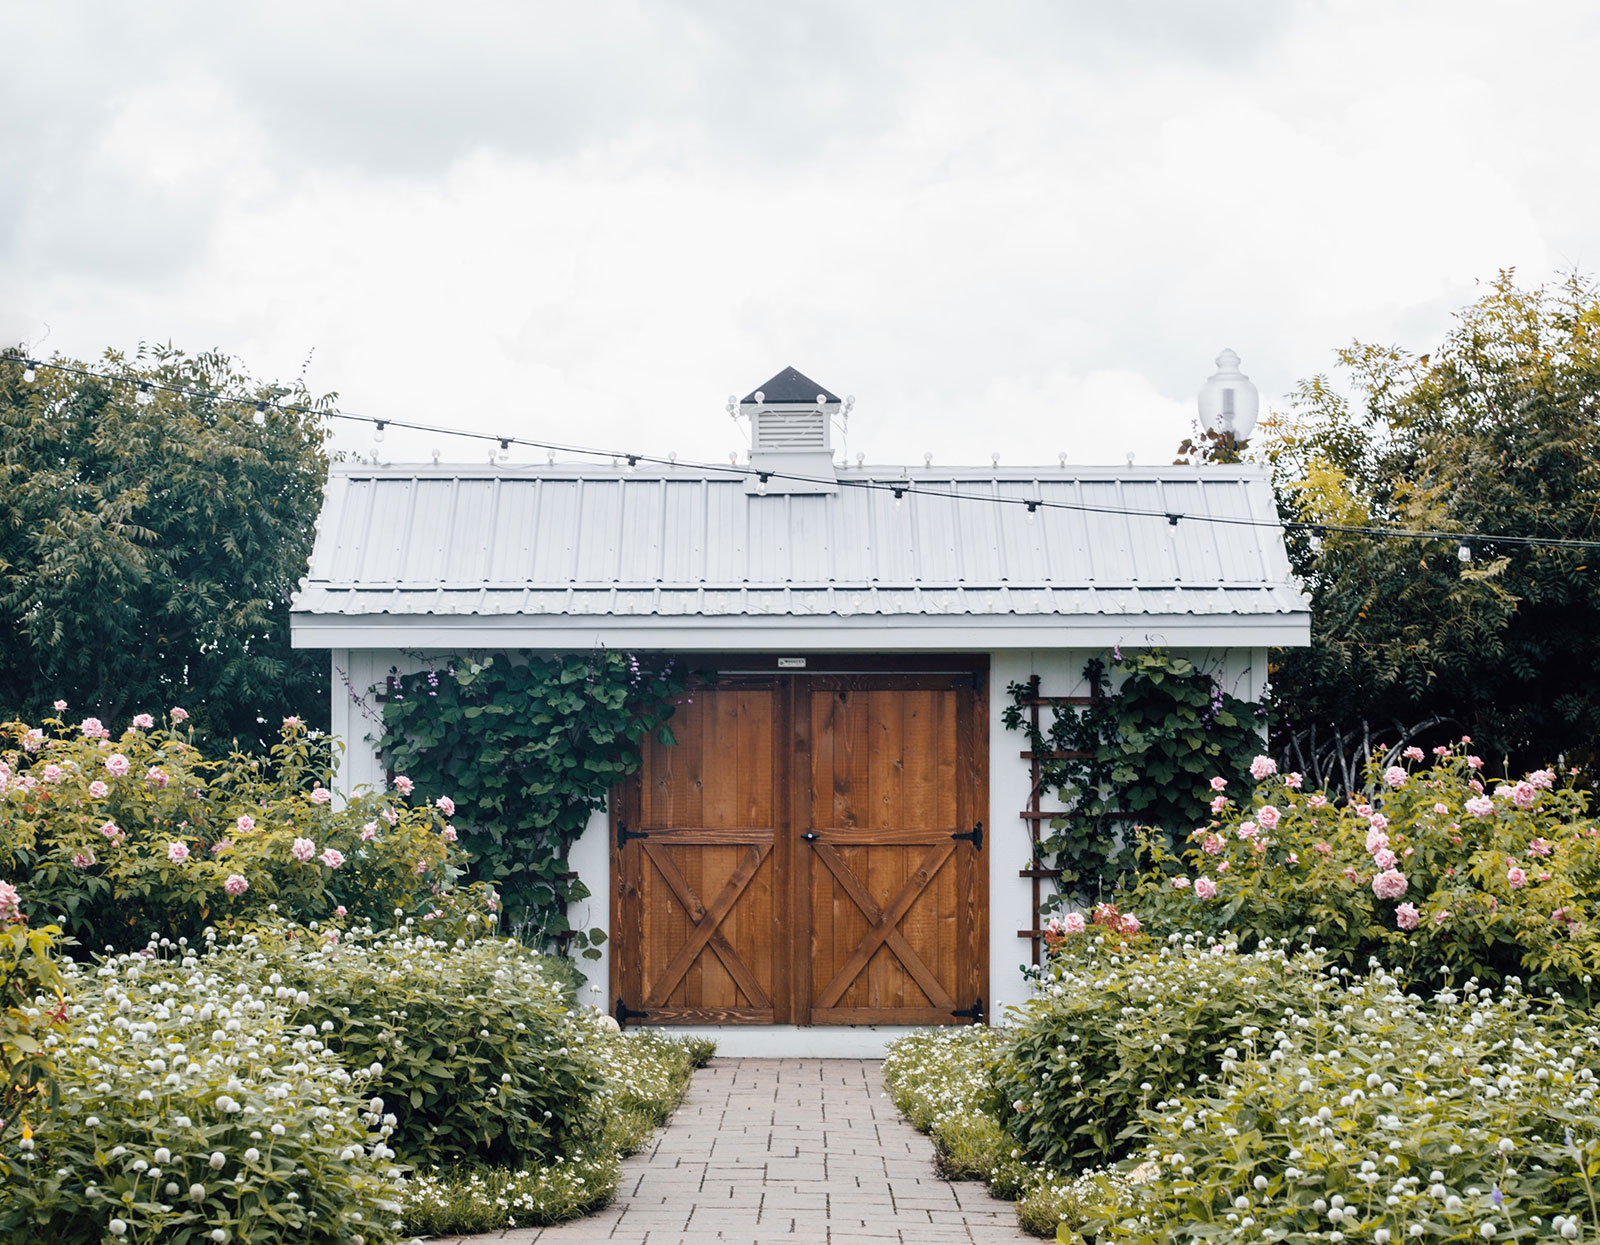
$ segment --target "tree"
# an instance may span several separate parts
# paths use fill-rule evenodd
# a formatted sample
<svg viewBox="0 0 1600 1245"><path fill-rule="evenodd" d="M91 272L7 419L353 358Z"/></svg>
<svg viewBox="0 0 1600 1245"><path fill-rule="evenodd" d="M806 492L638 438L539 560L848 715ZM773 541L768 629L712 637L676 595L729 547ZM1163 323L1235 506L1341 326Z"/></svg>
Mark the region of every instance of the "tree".
<svg viewBox="0 0 1600 1245"><path fill-rule="evenodd" d="M1400 539L1337 531L1337 525L1600 541L1600 297L1579 277L1530 291L1505 272L1458 319L1438 351L1422 355L1357 343L1339 353L1360 400L1355 407L1322 376L1299 385L1289 415L1270 418L1257 445L1272 467L1283 519L1329 527L1291 532L1289 557L1313 596L1312 646L1277 653L1274 692L1281 745L1305 758L1311 729L1344 734L1344 748L1360 736L1399 745L1402 735L1470 734L1480 752L1529 768L1565 755L1592 767L1600 734L1600 577L1593 568L1598 550L1519 545L1492 539Z"/></svg>
<svg viewBox="0 0 1600 1245"><path fill-rule="evenodd" d="M41 366L29 381L16 351L0 357L0 711L36 721L57 698L68 702L68 712L114 721L130 713L183 705L202 734L254 747L285 713L326 722L328 681L323 656L290 650L288 598L305 566L328 463L319 415L282 409L282 400L324 409L330 398L313 404L303 388L255 383L219 352L193 356L161 347L141 350L132 362L111 351L94 370L126 378L108 381ZM281 402L258 422L257 402ZM194 398L141 384L205 393Z"/></svg>

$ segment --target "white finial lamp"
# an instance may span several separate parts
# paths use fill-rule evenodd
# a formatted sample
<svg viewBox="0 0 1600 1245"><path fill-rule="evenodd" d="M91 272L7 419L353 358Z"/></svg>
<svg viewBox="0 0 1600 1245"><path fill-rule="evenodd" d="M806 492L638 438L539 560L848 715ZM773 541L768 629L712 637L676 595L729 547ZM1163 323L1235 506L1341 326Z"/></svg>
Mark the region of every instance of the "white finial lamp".
<svg viewBox="0 0 1600 1245"><path fill-rule="evenodd" d="M1210 377L1198 393L1199 415L1206 429L1222 436L1236 446L1246 441L1255 428L1259 410L1259 389L1239 369L1240 358L1232 349L1224 349L1216 360L1218 371Z"/></svg>

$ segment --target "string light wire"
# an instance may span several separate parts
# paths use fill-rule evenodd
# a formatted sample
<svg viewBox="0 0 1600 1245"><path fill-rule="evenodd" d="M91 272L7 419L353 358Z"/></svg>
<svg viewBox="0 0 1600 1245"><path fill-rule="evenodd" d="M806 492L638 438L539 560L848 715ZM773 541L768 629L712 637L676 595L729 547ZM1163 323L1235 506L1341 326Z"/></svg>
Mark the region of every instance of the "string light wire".
<svg viewBox="0 0 1600 1245"><path fill-rule="evenodd" d="M738 464L721 465L537 439L440 426L256 398L234 398L154 381L10 355L1 358L21 365L25 375L39 368L106 383L133 385L140 394L157 391L252 409L254 423L264 423L264 415L274 412L298 414L370 425L379 441L385 427L494 443L503 452L512 445L588 458L641 464L760 479L762 487L771 479L893 493L897 505L906 493L941 499L1025 507L1030 515L1039 509L1163 519L1175 527L1182 521L1303 532L1314 537L1334 533L1423 541L1453 541L1461 548L1494 545L1581 550L1600 550L1600 540L1512 535L1472 531L1420 530L1302 520L1271 520L957 491L921 485L909 478L871 479L813 475Z"/></svg>

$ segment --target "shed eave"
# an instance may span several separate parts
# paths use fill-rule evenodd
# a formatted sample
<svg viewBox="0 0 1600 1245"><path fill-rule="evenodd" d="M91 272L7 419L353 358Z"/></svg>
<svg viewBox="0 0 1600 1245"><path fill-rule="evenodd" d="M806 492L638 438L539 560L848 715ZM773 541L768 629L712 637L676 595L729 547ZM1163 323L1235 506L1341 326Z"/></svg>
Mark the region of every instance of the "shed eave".
<svg viewBox="0 0 1600 1245"><path fill-rule="evenodd" d="M981 651L1010 648L1104 648L1113 645L1180 647L1301 647L1310 643L1310 611L1257 615L1008 615L979 618L853 616L810 618L774 616L687 619L644 616L577 617L558 615L292 615L292 647L310 649L354 649L394 647L584 649L598 646L680 651L770 650L779 647L838 652L926 651Z"/></svg>

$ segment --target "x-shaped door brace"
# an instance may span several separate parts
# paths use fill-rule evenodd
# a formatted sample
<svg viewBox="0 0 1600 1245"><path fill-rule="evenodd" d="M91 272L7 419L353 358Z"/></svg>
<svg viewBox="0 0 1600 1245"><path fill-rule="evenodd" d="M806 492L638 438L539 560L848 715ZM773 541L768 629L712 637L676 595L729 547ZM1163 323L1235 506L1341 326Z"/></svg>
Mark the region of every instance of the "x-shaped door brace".
<svg viewBox="0 0 1600 1245"><path fill-rule="evenodd" d="M934 845L887 908L882 910L833 846L821 843L813 845L817 858L821 860L870 923L866 936L814 1002L816 1008L834 1007L852 982L867 965L880 946L888 946L934 1006L953 1009L956 1004L926 964L897 928L915 901L956 848L952 840Z"/></svg>
<svg viewBox="0 0 1600 1245"><path fill-rule="evenodd" d="M653 986L648 986L645 993L645 1007L662 1007L705 947L709 946L755 1008L771 1008L771 1002L754 974L736 954L719 927L752 879L771 849L771 843L754 843L709 908L705 907L692 887L669 856L666 845L643 842L642 846L646 855L674 893L694 923L694 929Z"/></svg>

